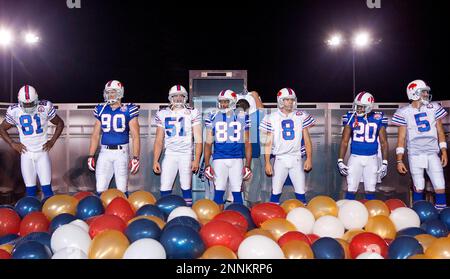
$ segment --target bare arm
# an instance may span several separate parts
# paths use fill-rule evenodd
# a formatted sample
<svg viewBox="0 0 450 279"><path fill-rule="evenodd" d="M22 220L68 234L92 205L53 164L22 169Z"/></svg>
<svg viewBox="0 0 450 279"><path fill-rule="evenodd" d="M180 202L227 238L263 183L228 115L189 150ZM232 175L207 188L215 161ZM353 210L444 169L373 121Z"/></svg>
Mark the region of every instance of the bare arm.
<svg viewBox="0 0 450 279"><path fill-rule="evenodd" d="M388 160L388 149L389 149L388 145L386 129L385 127L380 128L379 137L381 147L382 157L383 160Z"/></svg>
<svg viewBox="0 0 450 279"><path fill-rule="evenodd" d="M405 148L406 134L407 128L404 126L399 126L398 129L398 135L397 148ZM396 154L397 164L397 171L401 174L405 174L408 172L407 171L406 167L402 161L403 161L403 158L404 154Z"/></svg>
<svg viewBox="0 0 450 279"><path fill-rule="evenodd" d="M23 144L19 142L15 142L10 136L7 132L7 131L13 127L15 126L11 124L4 120L0 125L0 135L10 146L12 148L18 152L18 153L22 153L26 152L26 148Z"/></svg>
<svg viewBox="0 0 450 279"><path fill-rule="evenodd" d="M262 135L265 140L264 149L265 167L265 171L266 175L271 176L273 175L273 171L272 166L270 162L270 157L272 149L273 139L273 133L269 132L264 132L266 133L262 133Z"/></svg>
<svg viewBox="0 0 450 279"><path fill-rule="evenodd" d="M209 166L210 166L210 161L212 150L212 144L214 139L213 136L212 131L211 129L207 129L206 134L206 138L204 150L204 154L205 168Z"/></svg>
<svg viewBox="0 0 450 279"><path fill-rule="evenodd" d="M192 170L193 172L197 172L199 168L200 161L203 149L202 134L202 129L201 125L197 125L193 127L194 140L195 146L195 156L194 161L192 164Z"/></svg>
<svg viewBox="0 0 450 279"><path fill-rule="evenodd" d="M159 161L162 151L163 147L164 133L164 129L161 127L157 127L156 134L153 151L153 170L154 172L159 174L161 171Z"/></svg>
<svg viewBox="0 0 450 279"><path fill-rule="evenodd" d="M56 129L54 134L50 140L45 143L43 147L44 151L49 151L53 146L56 142L57 140L60 136L64 128L64 121L57 115L55 115L55 116L50 122L56 126Z"/></svg>
<svg viewBox="0 0 450 279"><path fill-rule="evenodd" d="M438 138L439 143L444 142L446 142L445 132L443 126L441 119L439 119L436 123L437 126ZM441 150L441 162L443 167L446 167L448 162L447 149L448 148L440 148Z"/></svg>
<svg viewBox="0 0 450 279"><path fill-rule="evenodd" d="M348 146L349 141L351 136L351 130L350 126L346 125L343 130L342 135L339 152L339 159L344 159L345 156L347 152Z"/></svg>
<svg viewBox="0 0 450 279"><path fill-rule="evenodd" d="M139 157L140 155L140 127L138 119L138 117L134 117L129 123L130 131L132 139L133 153L133 157Z"/></svg>
<svg viewBox="0 0 450 279"><path fill-rule="evenodd" d="M306 171L310 171L312 168L312 143L310 135L309 130L310 129L306 128L304 129L303 129L302 133L305 145L306 153L306 160L304 164L304 170Z"/></svg>
<svg viewBox="0 0 450 279"><path fill-rule="evenodd" d="M264 107L263 103L258 92L254 91L250 91L251 95L254 99L256 104L256 108L259 109L263 109Z"/></svg>
<svg viewBox="0 0 450 279"><path fill-rule="evenodd" d="M101 129L101 124L99 120L97 119L94 125L94 126L90 141L89 154L90 158L94 156L98 146L100 137Z"/></svg>
<svg viewBox="0 0 450 279"><path fill-rule="evenodd" d="M245 154L246 162L245 166L249 168L251 168L252 154L252 146L250 140L250 136L249 131L245 131L244 135L245 147Z"/></svg>

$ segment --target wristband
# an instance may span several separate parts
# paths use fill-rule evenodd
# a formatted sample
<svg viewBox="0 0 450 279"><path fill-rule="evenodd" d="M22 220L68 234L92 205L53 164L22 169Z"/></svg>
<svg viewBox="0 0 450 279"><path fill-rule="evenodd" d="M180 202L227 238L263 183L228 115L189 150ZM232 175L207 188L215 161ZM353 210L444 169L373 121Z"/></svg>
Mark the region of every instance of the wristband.
<svg viewBox="0 0 450 279"><path fill-rule="evenodd" d="M397 147L396 149L396 153L397 155L402 154L404 154L405 150L403 147Z"/></svg>
<svg viewBox="0 0 450 279"><path fill-rule="evenodd" d="M447 149L447 142L440 142L439 145L440 149Z"/></svg>
<svg viewBox="0 0 450 279"><path fill-rule="evenodd" d="M388 165L388 161L387 160L383 160L382 163L384 165Z"/></svg>

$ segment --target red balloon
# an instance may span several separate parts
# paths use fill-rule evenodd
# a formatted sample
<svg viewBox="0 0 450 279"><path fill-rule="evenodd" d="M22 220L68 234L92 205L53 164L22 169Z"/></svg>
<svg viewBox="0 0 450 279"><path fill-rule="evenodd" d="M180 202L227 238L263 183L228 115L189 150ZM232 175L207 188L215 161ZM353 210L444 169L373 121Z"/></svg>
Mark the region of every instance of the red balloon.
<svg viewBox="0 0 450 279"><path fill-rule="evenodd" d="M255 224L259 227L260 227L263 222L270 219L275 218L281 218L285 219L287 214L286 213L282 207L274 203L261 203L254 206L251 210L251 216Z"/></svg>
<svg viewBox="0 0 450 279"><path fill-rule="evenodd" d="M0 260L3 259L10 259L11 257L11 256L8 252L1 249L0 250Z"/></svg>
<svg viewBox="0 0 450 279"><path fill-rule="evenodd" d="M369 201L366 199L362 199L358 201L364 204Z"/></svg>
<svg viewBox="0 0 450 279"><path fill-rule="evenodd" d="M135 214L134 211L129 203L126 199L119 197L117 197L111 201L106 208L105 215L115 215L119 217L126 223L133 218Z"/></svg>
<svg viewBox="0 0 450 279"><path fill-rule="evenodd" d="M218 220L227 222L235 226L243 233L247 232L248 227L248 223L245 217L240 213L236 211L223 211L214 217L213 220Z"/></svg>
<svg viewBox="0 0 450 279"><path fill-rule="evenodd" d="M216 245L221 245L227 247L235 252L237 251L240 244L244 239L244 235L238 228L227 222L218 220L214 220L209 222L202 227L200 231L200 235L204 242L207 248Z"/></svg>
<svg viewBox="0 0 450 279"><path fill-rule="evenodd" d="M97 218L91 222L89 230L89 234L91 238L93 238L100 233L107 230L116 230L122 232L123 234L126 228L126 224L120 217L113 215L102 215Z"/></svg>
<svg viewBox="0 0 450 279"><path fill-rule="evenodd" d="M32 212L25 216L20 225L20 228L19 235L23 237L33 232L48 232L48 230L50 223L47 217L41 212Z"/></svg>
<svg viewBox="0 0 450 279"><path fill-rule="evenodd" d="M309 238L311 245L317 240L320 238L318 235L314 234L308 234L307 237Z"/></svg>
<svg viewBox="0 0 450 279"><path fill-rule="evenodd" d="M91 225L94 220L102 216L104 216L104 214L100 215L91 217L84 221L88 224L89 227Z"/></svg>
<svg viewBox="0 0 450 279"><path fill-rule="evenodd" d="M9 208L0 208L0 237L2 237L9 234L16 234L19 232L21 219L17 212Z"/></svg>
<svg viewBox="0 0 450 279"><path fill-rule="evenodd" d="M397 208L403 207L407 207L405 203L399 199L390 199L386 201L385 202L386 206L387 205L391 212Z"/></svg>
<svg viewBox="0 0 450 279"><path fill-rule="evenodd" d="M308 236L298 231L291 231L284 234L279 238L278 243L281 248L284 244L285 244L293 240L297 240L302 241L306 243L310 246L311 245L311 241L308 237Z"/></svg>
<svg viewBox="0 0 450 279"><path fill-rule="evenodd" d="M75 198L79 201L80 201L85 198L85 197L95 195L91 192L84 191L78 192L72 196Z"/></svg>
<svg viewBox="0 0 450 279"><path fill-rule="evenodd" d="M385 240L376 234L368 232L364 232L353 237L350 243L349 247L351 258L355 259L359 255L366 252L374 252L379 254L385 258L387 258L388 252L388 246Z"/></svg>

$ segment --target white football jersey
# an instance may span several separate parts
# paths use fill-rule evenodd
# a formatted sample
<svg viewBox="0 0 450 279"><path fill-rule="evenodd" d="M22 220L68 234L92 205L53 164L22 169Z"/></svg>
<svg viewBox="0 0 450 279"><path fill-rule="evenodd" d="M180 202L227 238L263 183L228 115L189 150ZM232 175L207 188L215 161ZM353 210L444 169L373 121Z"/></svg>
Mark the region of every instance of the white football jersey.
<svg viewBox="0 0 450 279"><path fill-rule="evenodd" d="M41 151L43 146L47 141L47 134L48 122L56 116L56 110L50 101L40 100L34 114L30 114L26 113L20 108L18 104L11 105L8 109L5 118L8 123L16 126L19 132L20 142L25 145L28 151L36 152Z"/></svg>
<svg viewBox="0 0 450 279"><path fill-rule="evenodd" d="M315 119L305 111L296 110L288 115L283 114L279 109L277 111L265 116L260 125L260 129L266 132L271 132L274 137L272 148L272 154L276 156L279 155L290 155L301 156L302 134L302 130L315 124Z"/></svg>
<svg viewBox="0 0 450 279"><path fill-rule="evenodd" d="M164 128L164 145L166 154L193 154L193 135L192 128L197 125L200 125L202 120L200 112L194 108L185 108L174 111L168 107L157 112L155 119L157 126Z"/></svg>
<svg viewBox="0 0 450 279"><path fill-rule="evenodd" d="M394 115L392 119L393 124L400 126L407 126L407 147L409 155L431 154L439 152L438 136L436 124L437 120L444 118L448 114L444 108L440 104L433 102L426 106L422 106L418 109L414 108L410 105L399 108Z"/></svg>

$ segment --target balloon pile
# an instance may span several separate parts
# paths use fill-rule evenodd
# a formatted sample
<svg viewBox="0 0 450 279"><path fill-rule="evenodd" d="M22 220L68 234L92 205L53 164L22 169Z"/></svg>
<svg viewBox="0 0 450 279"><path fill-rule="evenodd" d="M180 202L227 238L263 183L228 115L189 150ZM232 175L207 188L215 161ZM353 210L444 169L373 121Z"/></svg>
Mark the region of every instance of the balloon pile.
<svg viewBox="0 0 450 279"><path fill-rule="evenodd" d="M438 212L432 204L426 201L418 201L409 209L402 201L394 199L386 201L374 200L364 202L345 200L335 201L327 196L316 196L306 205L297 200L288 200L279 205L272 203L261 203L249 208L241 204L230 204L222 211L215 202L207 199L198 200L189 208L181 197L173 195L166 196L158 200L150 192L140 191L132 193L128 198L121 192L115 189L104 191L100 197L88 192L80 192L73 195L56 195L42 202L33 198L22 198L14 207L4 206L0 208L0 259L300 259L450 259L450 207Z"/></svg>

